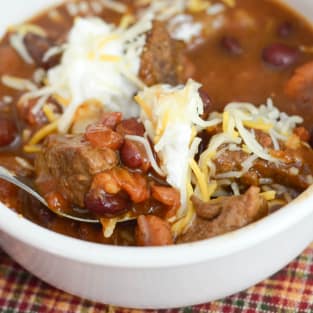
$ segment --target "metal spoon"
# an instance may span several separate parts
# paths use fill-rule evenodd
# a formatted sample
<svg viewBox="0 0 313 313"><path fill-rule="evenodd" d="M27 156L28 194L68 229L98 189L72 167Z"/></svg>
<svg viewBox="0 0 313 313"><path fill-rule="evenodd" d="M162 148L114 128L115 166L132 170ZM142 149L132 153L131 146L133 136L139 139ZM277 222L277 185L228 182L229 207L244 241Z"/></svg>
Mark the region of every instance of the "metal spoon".
<svg viewBox="0 0 313 313"><path fill-rule="evenodd" d="M14 174L7 169L1 166L0 167L0 178L4 180L13 184L22 189L34 197L51 211L56 214L65 218L80 222L89 223L98 223L101 222L97 219L95 219L80 217L57 211L52 210L48 205L45 199L30 187L16 178ZM79 213L83 211L80 209L77 209L78 214Z"/></svg>

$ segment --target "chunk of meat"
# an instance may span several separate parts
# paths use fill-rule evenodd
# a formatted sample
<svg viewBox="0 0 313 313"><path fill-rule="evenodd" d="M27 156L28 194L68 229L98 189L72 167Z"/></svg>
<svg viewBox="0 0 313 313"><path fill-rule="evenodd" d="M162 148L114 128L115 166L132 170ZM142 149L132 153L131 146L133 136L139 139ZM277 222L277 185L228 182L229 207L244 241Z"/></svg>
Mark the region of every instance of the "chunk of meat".
<svg viewBox="0 0 313 313"><path fill-rule="evenodd" d="M47 184L53 188L57 187L58 191L68 200L72 203L82 207L84 206L84 196L90 188L93 176L96 174L115 167L118 163L118 156L116 152L108 148L101 149L95 148L80 135L53 135L48 137L43 146L42 152L37 155L35 162L37 177L36 183L40 191L47 192L47 188L43 188Z"/></svg>
<svg viewBox="0 0 313 313"><path fill-rule="evenodd" d="M311 161L313 158L313 150L299 142L299 147L297 144L296 149L282 146L280 151L271 151L272 155L283 161L278 163L270 162L261 159L257 159L251 169L240 178L240 183L247 185L259 185L259 178L271 178L274 182L302 191L309 187L312 182L313 172L313 166ZM217 174L221 174L232 171L242 171L242 163L248 158L248 154L242 151L228 151L226 150L218 156L218 157L214 162L216 166L216 170Z"/></svg>
<svg viewBox="0 0 313 313"><path fill-rule="evenodd" d="M286 94L292 99L298 102L307 103L313 103L313 62L305 64L296 69L295 73L293 75L286 84L284 89Z"/></svg>
<svg viewBox="0 0 313 313"><path fill-rule="evenodd" d="M140 78L149 86L151 86L160 83L175 85L182 83L189 77L192 75L192 65L187 62L189 62L183 51L184 47L183 43L172 39L168 32L165 24L159 21L155 21L152 30L148 35L146 45L141 56L141 66L139 74Z"/></svg>
<svg viewBox="0 0 313 313"><path fill-rule="evenodd" d="M51 39L47 37L40 36L36 34L31 33L27 33L24 38L24 42L27 49L27 50L37 66L41 67L45 69L48 69L57 65L60 61L61 57L61 53L50 57L48 60L44 60L44 57L47 51L55 45L55 42Z"/></svg>
<svg viewBox="0 0 313 313"><path fill-rule="evenodd" d="M268 211L267 203L260 194L260 188L251 186L245 194L238 196L222 197L215 200L212 200L206 203L202 203L198 200L193 202L195 206L197 217L187 232L178 239L180 243L197 241L207 239L215 236L224 234L241 228L267 215Z"/></svg>
<svg viewBox="0 0 313 313"><path fill-rule="evenodd" d="M217 200L213 200L209 202L208 203L204 202L197 197L196 196L192 196L191 201L192 199L193 206L195 207L197 215L202 218L211 220L212 219L216 218L221 212L222 207L221 206L221 201Z"/></svg>
<svg viewBox="0 0 313 313"><path fill-rule="evenodd" d="M170 208L171 210L170 209L171 216L174 216L177 210L180 206L181 205L180 200L180 193L177 189L170 187L154 185L153 184L151 188L152 190L152 197Z"/></svg>
<svg viewBox="0 0 313 313"><path fill-rule="evenodd" d="M288 187L294 188L299 191L303 191L307 188L312 184L313 170L312 160L313 158L313 153L312 149L302 145L297 149L286 149L281 156L289 161L286 163L271 163L261 160L257 160L253 168L253 169L263 177L270 178L275 182L284 185Z"/></svg>
<svg viewBox="0 0 313 313"><path fill-rule="evenodd" d="M142 215L137 218L136 237L136 242L138 246L160 246L169 245L173 244L173 239L169 223L156 216L150 215L146 216Z"/></svg>

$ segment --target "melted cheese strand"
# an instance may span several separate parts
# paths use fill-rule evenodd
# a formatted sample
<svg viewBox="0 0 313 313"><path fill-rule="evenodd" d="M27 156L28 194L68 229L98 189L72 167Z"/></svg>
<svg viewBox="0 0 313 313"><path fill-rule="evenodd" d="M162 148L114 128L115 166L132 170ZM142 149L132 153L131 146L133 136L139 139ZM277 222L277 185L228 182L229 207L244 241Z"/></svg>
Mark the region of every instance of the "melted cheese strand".
<svg viewBox="0 0 313 313"><path fill-rule="evenodd" d="M3 75L2 78L2 83L6 86L16 90L25 91L35 91L38 89L36 85L31 81L26 79L19 78L9 75Z"/></svg>
<svg viewBox="0 0 313 313"><path fill-rule="evenodd" d="M43 139L52 133L57 131L58 120L55 121L47 125L42 128L37 132L35 134L30 140L28 144L31 145L35 145L37 144Z"/></svg>
<svg viewBox="0 0 313 313"><path fill-rule="evenodd" d="M195 212L192 202L190 199L193 194L193 189L191 183L187 183L187 199L188 197L187 205L187 209L186 214L182 218L172 225L172 231L174 238L177 238L178 236L183 234L191 225L196 215Z"/></svg>
<svg viewBox="0 0 313 313"><path fill-rule="evenodd" d="M202 197L202 200L206 202L210 199L210 197L208 189L208 183L205 179L205 176L201 171L199 167L194 159L191 159L189 162L191 168L193 172L196 177L201 193Z"/></svg>

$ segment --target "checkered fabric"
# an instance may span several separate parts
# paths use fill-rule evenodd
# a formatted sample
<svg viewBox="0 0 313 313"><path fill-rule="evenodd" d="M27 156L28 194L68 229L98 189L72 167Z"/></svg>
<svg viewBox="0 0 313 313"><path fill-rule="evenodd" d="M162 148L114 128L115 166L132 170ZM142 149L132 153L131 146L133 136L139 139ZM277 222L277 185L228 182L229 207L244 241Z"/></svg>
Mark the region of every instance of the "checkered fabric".
<svg viewBox="0 0 313 313"><path fill-rule="evenodd" d="M266 312L277 313L306 313L313 312L313 243L304 253L287 267L269 279L253 287L246 291L220 301L214 302L193 307L171 310L163 310L159 313L194 313L198 312L217 313L262 313ZM158 313L158 311L146 311L122 309L95 303L72 296L53 288L42 282L24 270L7 256L5 253L0 251L0 312L11 313L42 313L70 313L74 312L89 313Z"/></svg>

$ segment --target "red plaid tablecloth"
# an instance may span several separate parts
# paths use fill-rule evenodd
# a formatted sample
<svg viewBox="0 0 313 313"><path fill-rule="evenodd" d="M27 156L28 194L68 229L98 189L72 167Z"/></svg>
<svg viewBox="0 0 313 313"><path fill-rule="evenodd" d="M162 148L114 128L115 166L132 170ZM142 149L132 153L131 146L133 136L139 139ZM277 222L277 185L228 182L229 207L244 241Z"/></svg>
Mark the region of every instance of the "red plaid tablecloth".
<svg viewBox="0 0 313 313"><path fill-rule="evenodd" d="M253 313L257 312L286 313L306 313L313 312L313 243L304 253L287 267L269 279L253 287L246 291L220 301L214 302L193 307L171 310L163 310L159 312L178 313L192 313L197 312L220 313ZM89 313L146 313L145 311L137 310L122 309L95 303L72 296L49 286L28 273L8 257L5 253L0 250L0 312L11 313L35 313L39 312L60 313L70 313L74 312ZM158 311L149 311L149 313L158 313Z"/></svg>

